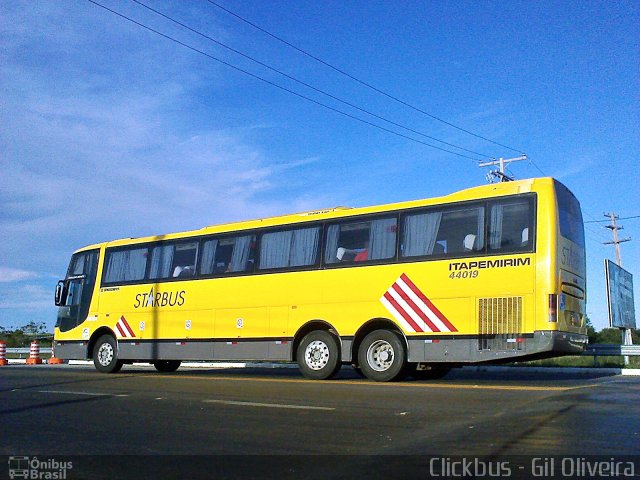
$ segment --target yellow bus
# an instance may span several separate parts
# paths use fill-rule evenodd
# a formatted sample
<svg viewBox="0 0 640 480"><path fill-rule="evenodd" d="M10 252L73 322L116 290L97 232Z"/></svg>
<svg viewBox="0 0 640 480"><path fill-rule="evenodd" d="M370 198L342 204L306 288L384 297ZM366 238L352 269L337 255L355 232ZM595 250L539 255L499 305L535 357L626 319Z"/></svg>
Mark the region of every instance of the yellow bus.
<svg viewBox="0 0 640 480"><path fill-rule="evenodd" d="M342 207L208 227L188 232L114 241L88 246L74 253L65 279L57 283L56 300L59 310L55 331L55 353L63 359L92 359L99 372L116 372L127 362L150 362L161 372L175 371L184 360L227 360L297 362L303 375L313 379L330 379L343 364L350 364L369 379L386 382L410 374L416 378L439 378L455 366L540 358L581 352L587 342L585 320L586 285L584 232L579 202L565 186L550 177L478 186L437 198L361 208Z"/></svg>

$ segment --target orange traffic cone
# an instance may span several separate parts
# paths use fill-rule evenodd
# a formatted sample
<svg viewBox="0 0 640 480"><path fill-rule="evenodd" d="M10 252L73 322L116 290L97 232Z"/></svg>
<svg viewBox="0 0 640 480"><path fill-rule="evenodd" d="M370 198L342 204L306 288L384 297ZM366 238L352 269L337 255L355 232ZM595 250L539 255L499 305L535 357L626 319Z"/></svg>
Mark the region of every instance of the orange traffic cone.
<svg viewBox="0 0 640 480"><path fill-rule="evenodd" d="M64 362L62 359L55 357L55 341L56 340L52 341L52 352L51 356L47 362L49 364L63 364Z"/></svg>
<svg viewBox="0 0 640 480"><path fill-rule="evenodd" d="M3 366L8 365L8 361L6 358L6 342L2 341L0 341L0 366Z"/></svg>
<svg viewBox="0 0 640 480"><path fill-rule="evenodd" d="M42 360L40 357L40 347L38 341L34 340L31 344L30 349L30 355L26 362L27 365L31 365L42 364Z"/></svg>

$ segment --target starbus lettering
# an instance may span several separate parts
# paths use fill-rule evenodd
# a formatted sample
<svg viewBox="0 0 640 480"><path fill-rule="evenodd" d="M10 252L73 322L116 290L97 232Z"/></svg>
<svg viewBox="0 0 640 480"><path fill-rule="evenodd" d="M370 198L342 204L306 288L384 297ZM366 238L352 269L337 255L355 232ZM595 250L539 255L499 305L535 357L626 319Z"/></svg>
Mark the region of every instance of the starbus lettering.
<svg viewBox="0 0 640 480"><path fill-rule="evenodd" d="M574 249L571 245L568 247L562 247L560 258L561 264L564 268L569 269L574 272L580 272L584 263L583 253L577 249Z"/></svg>
<svg viewBox="0 0 640 480"><path fill-rule="evenodd" d="M184 305L186 292L184 290L171 292L154 292L152 287L149 292L137 294L135 298L134 308L155 307L167 307L180 306Z"/></svg>
<svg viewBox="0 0 640 480"><path fill-rule="evenodd" d="M531 257L525 258L513 258L490 260L459 262L451 262L449 265L449 271L471 270L476 269L501 268L506 267L514 267L527 266L531 265Z"/></svg>

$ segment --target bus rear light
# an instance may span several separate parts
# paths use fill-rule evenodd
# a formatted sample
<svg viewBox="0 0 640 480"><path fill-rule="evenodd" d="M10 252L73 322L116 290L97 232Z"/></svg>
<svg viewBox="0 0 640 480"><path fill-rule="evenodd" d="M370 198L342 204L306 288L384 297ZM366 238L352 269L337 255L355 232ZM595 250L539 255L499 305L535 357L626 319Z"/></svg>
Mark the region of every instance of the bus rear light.
<svg viewBox="0 0 640 480"><path fill-rule="evenodd" d="M521 337L520 337L516 339L516 343L523 343L525 342L525 338Z"/></svg>
<svg viewBox="0 0 640 480"><path fill-rule="evenodd" d="M550 294L549 297L549 322L557 322L557 302L558 298L556 294Z"/></svg>

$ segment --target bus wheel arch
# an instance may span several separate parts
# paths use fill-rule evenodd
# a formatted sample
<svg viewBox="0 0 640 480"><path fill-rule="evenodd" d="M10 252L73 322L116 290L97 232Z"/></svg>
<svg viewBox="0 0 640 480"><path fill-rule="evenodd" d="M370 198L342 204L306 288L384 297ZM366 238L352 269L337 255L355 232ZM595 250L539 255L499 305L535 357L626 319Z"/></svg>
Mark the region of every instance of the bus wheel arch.
<svg viewBox="0 0 640 480"><path fill-rule="evenodd" d="M91 336L88 344L87 351L87 359L91 359L93 356L93 350L98 339L104 335L111 335L117 342L117 338L114 332L110 328L106 327L99 327Z"/></svg>
<svg viewBox="0 0 640 480"><path fill-rule="evenodd" d="M401 329L392 321L385 319L374 319L362 326L355 335L352 350L352 355L354 368L360 369L365 376L371 380L378 381L390 381L402 379L406 376L408 345L407 339Z"/></svg>
<svg viewBox="0 0 640 480"><path fill-rule="evenodd" d="M333 377L341 367L341 342L336 330L327 322L320 320L313 320L302 326L296 333L292 350L292 357L298 364L300 370L304 376L308 378L321 380Z"/></svg>
<svg viewBox="0 0 640 480"><path fill-rule="evenodd" d="M354 336L353 342L351 348L351 359L354 366L359 368L358 361L358 351L361 344L365 337L370 333L376 330L389 330L397 332L401 337L404 343L404 347L408 349L408 342L404 333L398 325L390 319L384 318L374 318L365 323L359 328Z"/></svg>
<svg viewBox="0 0 640 480"><path fill-rule="evenodd" d="M326 321L318 319L314 319L309 321L300 327L295 334L293 339L293 343L291 351L291 361L296 361L298 347L305 336L315 330L324 330L329 332L336 337L339 342L340 338L336 329L331 324Z"/></svg>
<svg viewBox="0 0 640 480"><path fill-rule="evenodd" d="M103 327L95 331L90 340L88 348L88 357L93 359L96 369L103 373L117 373L122 367L124 362L118 358L118 343L115 334L109 328Z"/></svg>

